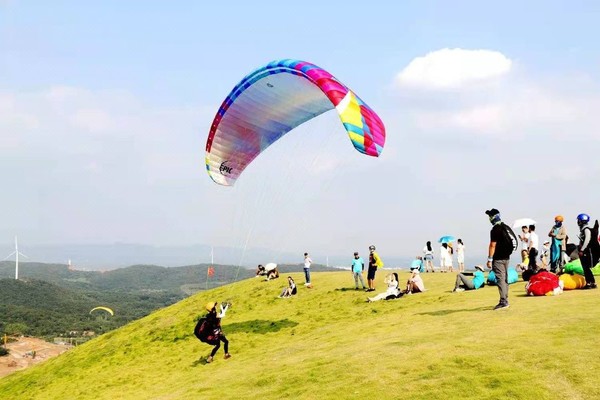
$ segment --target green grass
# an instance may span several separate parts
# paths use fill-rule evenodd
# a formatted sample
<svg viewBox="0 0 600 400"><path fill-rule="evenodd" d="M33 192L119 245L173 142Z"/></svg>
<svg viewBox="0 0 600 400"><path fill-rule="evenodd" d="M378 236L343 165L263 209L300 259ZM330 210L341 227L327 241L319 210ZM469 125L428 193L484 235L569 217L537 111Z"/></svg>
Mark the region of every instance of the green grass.
<svg viewBox="0 0 600 400"><path fill-rule="evenodd" d="M365 303L366 293L354 291L350 272L313 273L314 289L299 288L299 295L290 299L275 298L285 283L284 279L268 282L252 279L200 293L100 337L31 369L16 373L0 380L0 394L3 399L322 399L553 399L598 399L600 392L594 378L600 365L596 342L600 326L598 307L599 291L573 291L554 297L525 297L523 281L510 286L510 310L490 311L498 299L497 288L488 286L475 292L452 293L454 274L423 274L428 292L390 301ZM203 363L211 347L198 341L192 334L195 317L201 314L207 300L233 300L233 306L223 323L233 357L224 361L222 348L212 364ZM383 275L380 271L377 286L383 291ZM292 274L300 283L302 274ZM401 273L401 279L406 279L409 273Z"/></svg>

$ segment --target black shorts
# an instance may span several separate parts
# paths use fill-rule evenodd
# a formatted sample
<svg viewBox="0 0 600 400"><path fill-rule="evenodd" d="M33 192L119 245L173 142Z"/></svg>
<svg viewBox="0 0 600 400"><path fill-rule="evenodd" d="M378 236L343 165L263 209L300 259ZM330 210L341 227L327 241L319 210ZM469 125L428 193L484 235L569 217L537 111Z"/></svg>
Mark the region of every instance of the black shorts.
<svg viewBox="0 0 600 400"><path fill-rule="evenodd" d="M375 276L377 269L377 267L368 266L368 272L367 279L373 280L374 278L375 280Z"/></svg>

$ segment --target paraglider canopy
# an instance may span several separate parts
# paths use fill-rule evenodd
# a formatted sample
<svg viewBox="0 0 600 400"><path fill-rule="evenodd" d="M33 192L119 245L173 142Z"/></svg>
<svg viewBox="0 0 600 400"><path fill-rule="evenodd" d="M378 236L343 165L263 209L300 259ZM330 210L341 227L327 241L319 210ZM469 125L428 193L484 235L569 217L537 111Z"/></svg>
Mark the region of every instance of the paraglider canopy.
<svg viewBox="0 0 600 400"><path fill-rule="evenodd" d="M91 313L97 310L102 310L107 312L110 313L111 316L114 316L114 314L113 310L107 307L103 306L98 306L100 307L96 307L89 311L91 312L88 313L93 314Z"/></svg>
<svg viewBox="0 0 600 400"><path fill-rule="evenodd" d="M385 128L379 116L356 95L328 72L308 62L290 59L274 61L256 70L248 75L237 84L221 105L212 123L206 145L206 168L210 177L217 183L223 185L233 185L245 168L263 151L295 127L329 110L336 109L354 147L363 154L378 157L384 147L385 139Z"/></svg>

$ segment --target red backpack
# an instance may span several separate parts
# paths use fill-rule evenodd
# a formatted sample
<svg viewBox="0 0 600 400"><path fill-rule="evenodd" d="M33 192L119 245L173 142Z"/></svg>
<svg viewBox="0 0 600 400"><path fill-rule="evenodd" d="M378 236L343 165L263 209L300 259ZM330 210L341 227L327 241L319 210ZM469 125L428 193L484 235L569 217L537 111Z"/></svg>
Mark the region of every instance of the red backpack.
<svg viewBox="0 0 600 400"><path fill-rule="evenodd" d="M194 329L194 335L201 341L209 344L214 345L218 344L221 332L220 326L215 327L210 324L206 317L201 317L203 318L198 319L197 323Z"/></svg>

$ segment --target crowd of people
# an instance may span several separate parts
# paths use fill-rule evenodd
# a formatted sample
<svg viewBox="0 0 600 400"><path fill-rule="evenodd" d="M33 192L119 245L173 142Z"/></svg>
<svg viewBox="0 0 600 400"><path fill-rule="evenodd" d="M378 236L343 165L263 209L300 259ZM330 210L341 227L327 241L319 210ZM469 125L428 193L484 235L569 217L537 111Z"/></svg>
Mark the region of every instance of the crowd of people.
<svg viewBox="0 0 600 400"><path fill-rule="evenodd" d="M559 293L563 286L557 275L561 275L567 262L577 259L581 261L585 284L580 285L582 289L597 289L592 269L600 260L600 249L598 221L592 226L590 215L580 213L576 218L579 229L578 244L570 243L566 229L563 225L564 217L558 214L548 234L549 239L540 246L535 224L521 226L521 233L517 236L509 225L503 222L499 210L493 208L485 212L491 224L487 263L488 273L487 284L497 286L500 300L493 310L505 309L509 307L508 295L509 285L518 281L518 271L524 281L528 281L526 289L529 294L542 295L552 291ZM421 273L435 272L433 248L429 240L423 249L423 255L415 258L410 267L410 275L402 289L397 271L387 274L383 282L387 285L386 290L372 297L366 297L368 302L397 299L405 295L424 292L425 288ZM206 362L212 362L221 344L224 343L225 359L231 357L228 350L228 342L220 326L220 322L230 304L221 304L221 313L217 313L217 302L210 302L206 307L208 314L197 323L195 333L198 338L214 347ZM385 266L374 245L370 245L367 267L367 285L364 280L365 262L358 252L354 252L351 269L355 290L375 291L375 279L377 271ZM479 289L486 285L485 268L476 264L474 272L465 272L465 246L462 239L458 239L456 246L458 266L457 275L452 293ZM450 273L454 271L453 260L454 248L451 241L446 241L440 245L440 272ZM276 264L258 265L256 276L265 276L267 281L280 277ZM279 298L289 298L298 294L296 283L292 277L288 276L288 285L281 290ZM306 287L312 288L310 269L313 262L308 253L304 253L304 262L303 269ZM521 247L521 261L517 266L518 270L509 266L510 256Z"/></svg>

